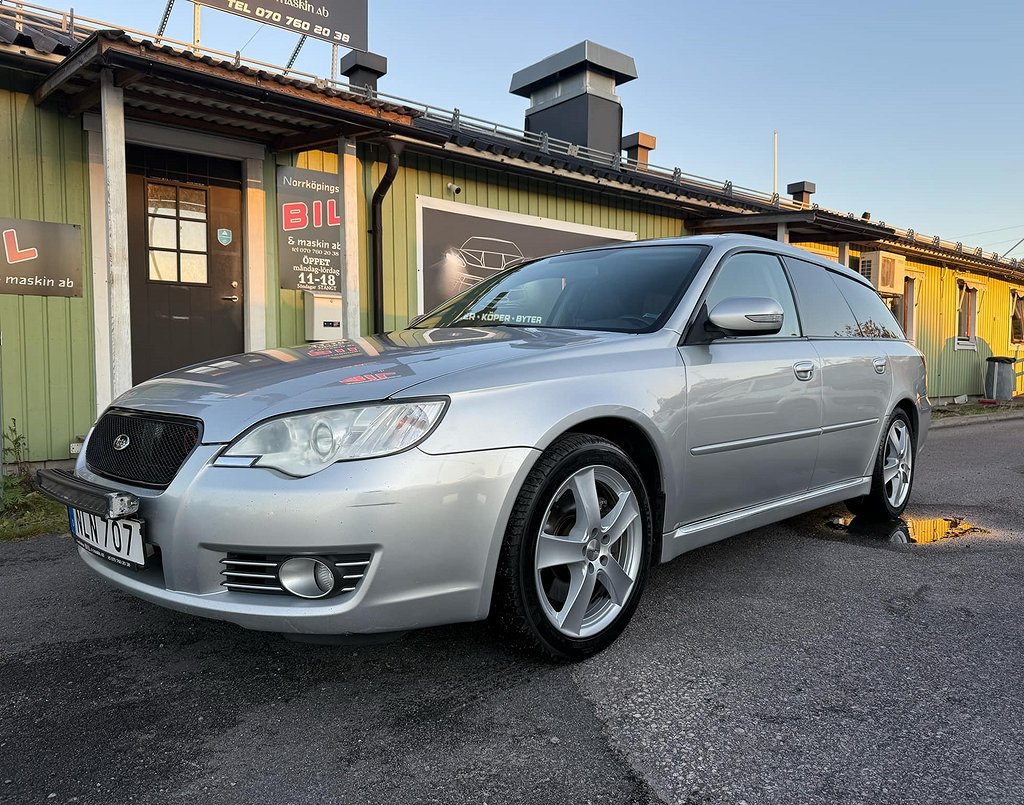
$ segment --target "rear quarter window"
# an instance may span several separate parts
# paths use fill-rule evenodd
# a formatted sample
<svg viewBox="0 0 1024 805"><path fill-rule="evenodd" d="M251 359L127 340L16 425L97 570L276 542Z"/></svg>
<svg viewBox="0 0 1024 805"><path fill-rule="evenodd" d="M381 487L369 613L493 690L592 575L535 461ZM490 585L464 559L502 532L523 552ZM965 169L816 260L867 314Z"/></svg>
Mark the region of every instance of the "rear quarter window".
<svg viewBox="0 0 1024 805"><path fill-rule="evenodd" d="M862 337L858 321L846 300L831 278L831 273L820 266L806 261L786 256L784 260L796 290L804 336L820 338L841 338Z"/></svg>
<svg viewBox="0 0 1024 805"><path fill-rule="evenodd" d="M848 303L858 321L863 338L901 339L905 338L899 324L888 307L874 290L855 280L834 272L828 272Z"/></svg>

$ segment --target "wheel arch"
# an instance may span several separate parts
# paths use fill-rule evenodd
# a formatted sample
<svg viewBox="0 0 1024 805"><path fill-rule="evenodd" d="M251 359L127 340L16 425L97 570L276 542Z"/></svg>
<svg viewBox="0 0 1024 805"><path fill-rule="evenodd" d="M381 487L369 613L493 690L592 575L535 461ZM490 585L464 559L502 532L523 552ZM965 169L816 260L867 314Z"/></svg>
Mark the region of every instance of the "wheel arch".
<svg viewBox="0 0 1024 805"><path fill-rule="evenodd" d="M660 562L664 524L665 503L664 474L661 459L648 433L637 423L627 418L616 416L599 416L576 423L558 435L556 439L568 433L580 433L604 438L621 448L637 466L648 492L652 510L652 556L655 563Z"/></svg>
<svg viewBox="0 0 1024 805"><path fill-rule="evenodd" d="M916 442L919 431L919 411L913 401L908 398L904 398L895 403L894 410L901 410L906 413L910 421L911 429Z"/></svg>

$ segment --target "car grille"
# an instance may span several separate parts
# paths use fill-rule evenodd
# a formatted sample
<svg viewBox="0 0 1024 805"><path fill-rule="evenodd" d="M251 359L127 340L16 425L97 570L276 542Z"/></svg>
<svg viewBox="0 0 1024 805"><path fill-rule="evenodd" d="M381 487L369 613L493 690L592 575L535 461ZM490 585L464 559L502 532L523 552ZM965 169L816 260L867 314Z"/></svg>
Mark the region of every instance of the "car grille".
<svg viewBox="0 0 1024 805"><path fill-rule="evenodd" d="M270 555L230 553L220 562L224 567L220 574L225 578L220 584L230 590L240 592L280 594L288 594L281 585L278 576L279 567L287 559L295 555ZM371 558L370 553L318 556L334 564L336 577L340 585L336 594L354 592L368 570Z"/></svg>
<svg viewBox="0 0 1024 805"><path fill-rule="evenodd" d="M162 489L167 487L201 439L201 424L198 420L155 414L110 410L97 423L89 440L86 456L87 463L91 470L107 478L147 487ZM114 444L119 441L127 440L126 446L118 450Z"/></svg>

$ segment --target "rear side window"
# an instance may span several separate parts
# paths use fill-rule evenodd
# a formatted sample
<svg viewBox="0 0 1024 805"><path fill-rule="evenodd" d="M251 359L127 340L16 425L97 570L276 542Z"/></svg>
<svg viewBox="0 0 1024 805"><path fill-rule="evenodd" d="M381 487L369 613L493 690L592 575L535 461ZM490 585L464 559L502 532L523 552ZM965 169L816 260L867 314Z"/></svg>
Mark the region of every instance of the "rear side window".
<svg viewBox="0 0 1024 805"><path fill-rule="evenodd" d="M828 272L847 301L859 323L862 336L866 338L903 339L904 335L896 319L877 293L872 289L857 281L834 272Z"/></svg>
<svg viewBox="0 0 1024 805"><path fill-rule="evenodd" d="M849 305L832 279L831 273L822 267L787 255L784 259L797 293L799 308L805 336L821 338L841 338L862 337L859 324Z"/></svg>

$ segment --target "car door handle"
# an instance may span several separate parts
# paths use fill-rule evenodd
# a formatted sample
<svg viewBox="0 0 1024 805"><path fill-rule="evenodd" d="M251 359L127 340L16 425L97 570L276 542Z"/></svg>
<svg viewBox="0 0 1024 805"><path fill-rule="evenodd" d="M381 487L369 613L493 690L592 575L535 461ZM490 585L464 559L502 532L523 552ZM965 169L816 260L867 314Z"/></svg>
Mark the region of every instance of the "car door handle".
<svg viewBox="0 0 1024 805"><path fill-rule="evenodd" d="M233 295L231 296L224 296L223 295L222 300L227 301L236 302L240 299L237 295Z"/></svg>
<svg viewBox="0 0 1024 805"><path fill-rule="evenodd" d="M883 374L886 370L887 366L887 359L882 357L875 357L872 361L873 366L875 371L879 374Z"/></svg>
<svg viewBox="0 0 1024 805"><path fill-rule="evenodd" d="M793 367L795 375L799 381L808 381L812 379L814 370L814 366L813 362L807 361L795 363Z"/></svg>

